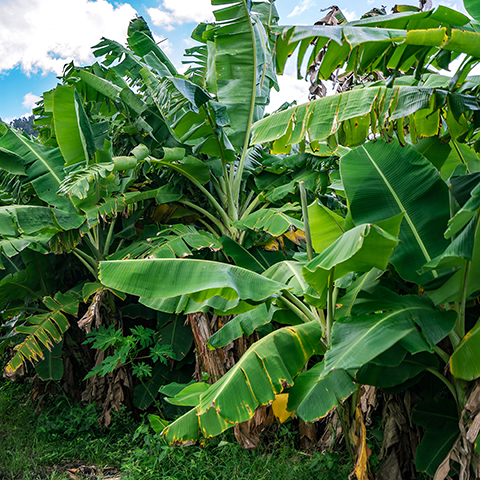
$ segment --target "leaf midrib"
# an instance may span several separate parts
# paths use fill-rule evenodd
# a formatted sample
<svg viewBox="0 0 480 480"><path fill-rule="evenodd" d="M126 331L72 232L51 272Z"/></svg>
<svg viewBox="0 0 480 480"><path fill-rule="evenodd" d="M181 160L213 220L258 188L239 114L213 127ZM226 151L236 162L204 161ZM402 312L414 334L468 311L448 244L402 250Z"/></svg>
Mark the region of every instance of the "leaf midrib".
<svg viewBox="0 0 480 480"><path fill-rule="evenodd" d="M409 214L406 209L403 205L400 199L383 173L372 157L364 146L360 148L362 148L383 180L385 184L395 200L402 212L404 212L405 218L410 227L419 246L422 252L428 263L431 259L431 258L416 228ZM437 278L439 274L435 271L432 271L434 277Z"/></svg>

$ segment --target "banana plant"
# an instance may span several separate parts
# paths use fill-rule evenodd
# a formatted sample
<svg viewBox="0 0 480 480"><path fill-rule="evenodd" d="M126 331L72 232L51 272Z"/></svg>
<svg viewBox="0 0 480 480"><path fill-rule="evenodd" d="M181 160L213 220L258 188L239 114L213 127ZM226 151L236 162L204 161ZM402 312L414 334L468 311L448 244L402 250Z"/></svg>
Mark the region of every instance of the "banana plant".
<svg viewBox="0 0 480 480"><path fill-rule="evenodd" d="M478 328L473 320L466 321L478 295L477 267L478 191L478 132L475 119L478 108L476 78L467 78L463 67L453 82L438 75L425 74L422 64L419 71L431 87L419 87L414 75L406 75L397 88L375 84L272 115L254 126L254 143L270 142L272 152L303 141L308 134L311 150L325 148L320 141L328 139L330 146L342 143L351 121L365 119L362 136L345 144L359 147L341 154L339 179L329 188L345 196L349 209L342 215L316 203L309 207L312 249L317 255L304 258L304 264L286 262L262 273L285 284L274 306L288 309L317 331L320 347L316 353L325 358L311 370L287 380L281 389L274 380L267 384L253 382L267 370L271 379L283 379L281 364L270 370L263 356L264 349L276 357L269 346L281 329L260 340L237 368L189 404L195 408L164 431L171 443L191 442L201 434L210 436L252 416L256 407L273 401L278 393L289 387L288 408L309 422L321 417L362 383L399 391L418 385L420 378L438 378L453 401L440 408L436 398L417 405L411 419L428 429L417 451L416 468L445 479L452 459L464 458L462 475L470 475L469 459L479 436L472 417L476 411L475 394L468 383L480 377L476 359ZM242 314L237 322L212 337L212 345L219 346L239 334L251 332L253 315ZM169 295L178 294L197 301L219 296L229 301L242 301L240 290L221 292L221 286L200 295L197 284L196 291L164 292ZM116 266L113 275L102 265L102 280L114 288L127 288L114 282L132 267L138 273L146 267L126 263ZM137 287L136 294L160 297L149 302L163 308L167 302L162 289L154 291ZM232 409L232 392L241 390L245 409ZM451 52L463 30L448 32ZM306 363L300 352L312 350L289 341L290 348ZM440 428L435 423L440 414L452 419ZM247 391L238 385L239 369L245 376ZM439 11L420 14L438 23ZM387 141L364 142L368 135L381 136ZM386 20L393 21L415 20L410 14ZM365 95L381 99L372 109ZM391 121L404 119L400 129L394 130ZM452 23L465 21L451 13ZM450 366L450 375L443 375L445 363ZM329 398L328 393L337 388L338 395ZM161 264L147 271L161 271ZM453 107L461 97L461 109Z"/></svg>

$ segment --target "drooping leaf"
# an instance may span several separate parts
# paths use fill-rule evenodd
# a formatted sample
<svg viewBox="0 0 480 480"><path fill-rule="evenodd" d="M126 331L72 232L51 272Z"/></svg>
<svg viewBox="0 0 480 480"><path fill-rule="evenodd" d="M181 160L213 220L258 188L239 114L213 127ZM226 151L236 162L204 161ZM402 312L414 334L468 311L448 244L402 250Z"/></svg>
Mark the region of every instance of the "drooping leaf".
<svg viewBox="0 0 480 480"><path fill-rule="evenodd" d="M101 280L104 285L135 295L151 298L167 298L187 294L195 301L200 302L216 295L231 300L238 298L260 301L265 299L282 289L284 285L273 281L253 272L234 266L210 261L187 259L158 259L150 260L113 261L100 263L100 270ZM169 278L168 282L159 280L163 278ZM151 279L160 279L153 283Z"/></svg>
<svg viewBox="0 0 480 480"><path fill-rule="evenodd" d="M48 380L60 381L63 375L64 367L62 356L62 352L63 340L54 346L50 352L48 349L44 352L44 360L40 361L35 367L35 370L40 378L45 381Z"/></svg>
<svg viewBox="0 0 480 480"><path fill-rule="evenodd" d="M247 420L253 416L256 408L269 403L275 399L275 393L281 393L286 386L294 383L293 377L297 375L305 363L315 350L320 339L321 330L317 321L297 326L283 328L273 332L255 343L229 371L200 397L200 404L188 413L171 424L164 432L168 443L184 443L194 441L202 434L207 437L215 435L237 423Z"/></svg>
<svg viewBox="0 0 480 480"><path fill-rule="evenodd" d="M294 211L299 209L287 204L280 208L261 209L251 214L246 218L234 223L237 224L235 225L258 231L264 231L275 237L283 234L293 227L297 229L304 230L304 226L303 222L285 213L290 210Z"/></svg>

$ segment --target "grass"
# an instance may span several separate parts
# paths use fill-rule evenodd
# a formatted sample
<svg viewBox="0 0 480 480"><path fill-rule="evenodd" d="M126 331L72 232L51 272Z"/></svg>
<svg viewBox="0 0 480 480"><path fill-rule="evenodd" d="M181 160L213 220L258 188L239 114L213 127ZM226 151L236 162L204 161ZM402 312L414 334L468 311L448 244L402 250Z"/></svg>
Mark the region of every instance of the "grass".
<svg viewBox="0 0 480 480"><path fill-rule="evenodd" d="M135 422L132 417L124 412L114 416L110 429L101 429L96 421L100 413L94 406L70 405L61 395L46 403L41 412L37 412L38 406L31 399L28 385L0 381L0 480L35 480L39 479L62 480L73 478L66 473L82 466L95 466L97 473L114 474L124 480L208 480L276 480L321 478L325 480L346 479L351 470L351 465L346 456L330 453L323 455L317 452L300 452L296 448L297 435L291 424L279 425L271 429L256 451L243 450L235 440L232 432L228 432L221 438L213 440L202 446L171 448L144 423Z"/></svg>

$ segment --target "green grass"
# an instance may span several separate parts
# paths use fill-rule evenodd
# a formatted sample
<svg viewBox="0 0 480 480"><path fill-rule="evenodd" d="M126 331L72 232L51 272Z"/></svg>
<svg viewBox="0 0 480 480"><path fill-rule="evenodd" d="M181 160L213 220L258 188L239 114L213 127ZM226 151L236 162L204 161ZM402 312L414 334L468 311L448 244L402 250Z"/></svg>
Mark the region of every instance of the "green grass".
<svg viewBox="0 0 480 480"><path fill-rule="evenodd" d="M124 412L114 416L111 428L103 429L95 422L100 413L94 406L71 405L60 394L42 404L42 412L36 412L40 405L31 400L29 386L20 384L0 381L0 480L35 480L39 479L60 480L69 479L65 469L94 464L100 472L108 467L122 473L122 480L193 480L276 480L321 478L325 480L347 479L352 467L346 456L333 453L301 452L296 449L297 434L291 424L277 425L270 429L256 451L244 450L236 442L231 431L205 445L180 448L171 448L144 423L136 422Z"/></svg>

